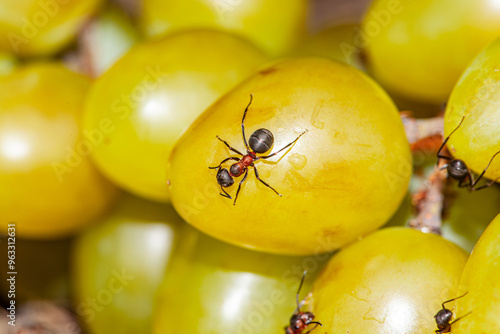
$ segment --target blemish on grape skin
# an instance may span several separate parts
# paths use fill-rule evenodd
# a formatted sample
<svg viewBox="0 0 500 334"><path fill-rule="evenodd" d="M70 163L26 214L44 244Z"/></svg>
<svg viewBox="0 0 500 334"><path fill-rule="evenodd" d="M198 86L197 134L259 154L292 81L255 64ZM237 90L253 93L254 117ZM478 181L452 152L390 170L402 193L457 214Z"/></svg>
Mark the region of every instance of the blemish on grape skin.
<svg viewBox="0 0 500 334"><path fill-rule="evenodd" d="M259 74L266 75L270 74L277 71L277 69L273 67L259 71Z"/></svg>
<svg viewBox="0 0 500 334"><path fill-rule="evenodd" d="M292 153L287 159L288 163L296 170L300 170L304 168L307 164L307 158L303 155L296 153Z"/></svg>
<svg viewBox="0 0 500 334"><path fill-rule="evenodd" d="M324 102L325 101L319 101L313 111L311 118L311 125L315 127L315 128L322 129L324 128L325 123L319 119L319 115Z"/></svg>

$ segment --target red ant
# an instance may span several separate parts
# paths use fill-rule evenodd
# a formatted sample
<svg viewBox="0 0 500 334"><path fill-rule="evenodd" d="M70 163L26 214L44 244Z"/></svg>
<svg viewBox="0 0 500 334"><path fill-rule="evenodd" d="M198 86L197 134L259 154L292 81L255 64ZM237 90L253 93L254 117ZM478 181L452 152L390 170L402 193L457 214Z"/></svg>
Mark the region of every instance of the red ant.
<svg viewBox="0 0 500 334"><path fill-rule="evenodd" d="M469 292L465 292L464 294L458 297L449 300L442 303L442 308L434 317L436 321L438 329L434 332L437 334L449 333L451 330L451 325L458 321L464 317L470 314L471 312L468 313L463 316L456 319L450 323L453 314L451 310L445 308L445 304L456 300L465 296Z"/></svg>
<svg viewBox="0 0 500 334"><path fill-rule="evenodd" d="M246 155L233 148L225 141L218 136L216 137L222 142L233 152L242 156L242 158L234 157L225 158L217 167L209 167L209 169L218 169L216 178L218 183L221 187L221 191L220 195L232 199L232 197L222 188L230 187L234 182L234 177L238 177L244 174L243 178L239 183L233 205L235 205L242 183L246 180L248 173L248 167L254 167L255 175L259 181L272 190L281 197L282 195L260 178L257 169L253 163L260 159L267 159L281 152L296 142L307 130L302 133L294 140L276 152L266 156L257 156L257 154L262 154L270 150L274 143L274 136L270 130L263 128L259 129L253 132L249 138L248 143L246 139L244 122L248 109L252 102L253 94L250 94L250 100L244 112L241 125L244 144L246 148ZM238 161L231 165L229 170L220 166L228 160L233 160Z"/></svg>
<svg viewBox="0 0 500 334"><path fill-rule="evenodd" d="M285 327L285 334L301 334L310 324L315 324L315 326L304 334L308 334L318 326L323 326L320 322L314 321L314 314L310 312L303 312L300 310L305 302L306 298L299 302L299 296L307 271L304 271L296 296L297 307L290 319L290 326Z"/></svg>
<svg viewBox="0 0 500 334"><path fill-rule="evenodd" d="M473 174L464 161L462 160L442 155L441 152L449 139L454 132L460 127L466 117L464 116L458 125L443 142L438 151L437 155L438 159L437 163L439 166L439 159L444 159L450 161L441 167L441 170L446 169L448 173L449 177L459 181L458 185L460 188L465 187L469 187L469 191L477 191L488 187L495 183L499 178L491 181L481 186L476 188L476 186L482 178L489 167L493 160L500 152L500 151L496 152L490 160L488 164L475 181ZM469 183L463 183L468 179Z"/></svg>

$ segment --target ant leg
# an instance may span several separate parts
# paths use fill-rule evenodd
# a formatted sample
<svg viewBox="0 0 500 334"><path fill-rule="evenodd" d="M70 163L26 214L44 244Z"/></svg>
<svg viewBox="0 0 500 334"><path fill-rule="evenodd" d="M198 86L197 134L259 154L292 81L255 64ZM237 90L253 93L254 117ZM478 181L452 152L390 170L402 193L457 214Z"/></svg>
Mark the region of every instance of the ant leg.
<svg viewBox="0 0 500 334"><path fill-rule="evenodd" d="M217 135L216 137L226 145L229 149L235 153L239 154L239 155L243 156L243 154L237 150L231 147L227 142L222 139Z"/></svg>
<svg viewBox="0 0 500 334"><path fill-rule="evenodd" d="M456 319L450 323L450 326L463 318L471 314L473 312L471 311L466 314Z"/></svg>
<svg viewBox="0 0 500 334"><path fill-rule="evenodd" d="M221 185L221 189L222 193L221 191L220 195L227 198L232 199L232 197L224 190L222 186Z"/></svg>
<svg viewBox="0 0 500 334"><path fill-rule="evenodd" d="M467 177L460 180L458 184L459 189L460 188L471 187L472 185L473 176L471 172L468 172L468 176ZM468 183L464 183L465 181L469 181Z"/></svg>
<svg viewBox="0 0 500 334"><path fill-rule="evenodd" d="M246 180L248 173L248 169L247 169L244 176L240 182L239 181L239 185L236 193L235 199L233 203L234 206L238 197L238 195L240 191L242 183Z"/></svg>
<svg viewBox="0 0 500 334"><path fill-rule="evenodd" d="M227 161L232 160L240 161L240 158L234 157L230 157L225 159L217 166L213 167L208 166L210 167L207 168L212 169L216 169L220 168L223 163Z"/></svg>
<svg viewBox="0 0 500 334"><path fill-rule="evenodd" d="M494 159L500 152L500 150L493 155L485 169L482 172L475 181L471 185L471 189L472 191L477 190L479 190L479 188L477 189L474 188L475 186L484 175L487 170ZM481 187L482 190L485 187Z"/></svg>
<svg viewBox="0 0 500 334"><path fill-rule="evenodd" d="M438 160L437 161L437 165L439 164L439 160L441 159L452 160L452 158L447 156L445 156L440 153L443 149L449 139L454 132L460 127L463 122L465 118L465 116L464 115L458 126L452 131L448 137L444 140L437 153Z"/></svg>
<svg viewBox="0 0 500 334"><path fill-rule="evenodd" d="M307 334L309 333L315 329L319 326L321 326L323 325L319 322L310 322L309 325L312 324L316 324L316 326L315 326L311 329L305 333L303 334Z"/></svg>
<svg viewBox="0 0 500 334"><path fill-rule="evenodd" d="M303 132L302 132L296 139L288 144L287 145L276 152L271 154L267 156L264 156L258 158L265 159L266 159L275 155L279 153L289 147L293 144L303 135L307 132L309 131L307 130Z"/></svg>
<svg viewBox="0 0 500 334"><path fill-rule="evenodd" d="M474 188L473 191L478 191L486 188L489 187L495 183L499 180L500 180L500 176L499 178L497 178L477 188Z"/></svg>
<svg viewBox="0 0 500 334"><path fill-rule="evenodd" d="M454 301L463 297L466 295L467 295L468 291L466 292L462 295L446 301L442 303L442 308L445 309L446 309L445 307L445 303L446 304L450 302Z"/></svg>
<svg viewBox="0 0 500 334"><path fill-rule="evenodd" d="M246 138L245 134L245 130L244 123L245 119L248 109L252 102L253 98L253 94L250 94L250 100L246 108L245 109L243 116L241 125L242 129L242 133L244 144L247 150L249 150L249 147Z"/></svg>
<svg viewBox="0 0 500 334"><path fill-rule="evenodd" d="M252 167L254 168L256 178L262 183L266 186L273 190L275 193L281 197L283 196L279 193L272 187L264 181L261 179L260 178L257 170L255 166L252 163Z"/></svg>

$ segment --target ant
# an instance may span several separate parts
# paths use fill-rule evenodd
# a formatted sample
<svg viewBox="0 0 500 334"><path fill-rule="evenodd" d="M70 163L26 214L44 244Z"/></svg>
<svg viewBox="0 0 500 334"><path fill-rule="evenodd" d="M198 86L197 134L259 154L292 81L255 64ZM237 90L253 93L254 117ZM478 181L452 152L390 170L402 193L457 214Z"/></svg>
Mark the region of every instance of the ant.
<svg viewBox="0 0 500 334"><path fill-rule="evenodd" d="M442 303L442 309L438 311L438 313L434 316L438 329L434 332L438 334L449 333L451 330L451 325L463 318L471 313L471 311L463 316L456 319L450 323L453 314L451 310L445 308L445 304L456 300L465 296L469 292L465 292L464 294L458 297L449 300Z"/></svg>
<svg viewBox="0 0 500 334"><path fill-rule="evenodd" d="M440 158L449 161L440 168L442 170L446 169L450 178L451 177L459 182L458 186L461 188L465 187L469 187L469 191L477 191L488 187L495 183L499 178L491 181L479 187L475 187L482 178L489 167L493 160L500 152L500 151L496 152L490 160L488 164L475 181L474 177L471 171L463 160L453 158L440 154L449 139L454 132L460 127L466 117L464 116L458 125L443 142L438 151L437 156L437 164L439 165ZM466 179L470 182L465 183Z"/></svg>
<svg viewBox="0 0 500 334"><path fill-rule="evenodd" d="M314 321L314 314L310 312L303 312L299 309L302 307L305 302L307 297L299 302L299 295L305 278L307 273L307 269L303 274L296 296L297 307L290 319L290 326L285 327L285 334L301 334L308 326L312 324L316 324L315 326L304 334L308 334L318 326L323 326L320 322Z"/></svg>
<svg viewBox="0 0 500 334"><path fill-rule="evenodd" d="M303 132L294 140L276 152L265 156L257 156L257 154L262 154L268 151L273 147L274 141L274 137L271 131L265 128L261 128L253 132L249 138L248 143L246 139L244 122L248 109L252 102L254 94L250 94L250 101L244 111L241 125L242 129L243 141L246 148L246 155L233 148L225 141L218 136L215 136L228 147L233 152L243 157L231 157L224 159L217 167L209 167L209 169L217 169L217 173L216 178L218 183L221 187L221 191L220 195L232 199L232 197L222 188L230 187L234 182L234 177L238 177L244 174L243 178L239 183L233 205L235 205L242 183L246 180L248 173L248 167L254 167L255 175L259 181L272 190L281 197L282 195L260 178L257 169L253 163L260 159L267 159L278 154L296 142L307 130ZM229 170L220 166L228 160L233 160L238 161L231 165Z"/></svg>

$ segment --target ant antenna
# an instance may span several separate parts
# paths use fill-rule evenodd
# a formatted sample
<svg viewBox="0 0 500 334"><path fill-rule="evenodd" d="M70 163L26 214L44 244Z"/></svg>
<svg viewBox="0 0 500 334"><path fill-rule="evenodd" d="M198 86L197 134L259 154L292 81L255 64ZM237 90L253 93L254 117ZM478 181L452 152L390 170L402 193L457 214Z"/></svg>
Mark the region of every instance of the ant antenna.
<svg viewBox="0 0 500 334"><path fill-rule="evenodd" d="M307 273L307 270L304 270L302 278L297 292L296 297L297 308L296 312L300 312L301 304L300 306L299 299L299 295L304 281Z"/></svg>
<svg viewBox="0 0 500 334"><path fill-rule="evenodd" d="M453 133L457 131L458 129L462 124L465 118L465 116L463 116L460 122L456 128L447 136L438 150L437 156L438 156L437 166L439 164L439 160L442 159L451 160L452 158L445 156L442 155L441 152L449 139ZM440 168L443 169L445 168Z"/></svg>
<svg viewBox="0 0 500 334"><path fill-rule="evenodd" d="M465 296L466 294L467 296L468 291L466 292L462 295L458 297L456 297L452 299L446 301L442 303L442 308L445 309L446 309L445 306L445 304L456 300L461 298Z"/></svg>

